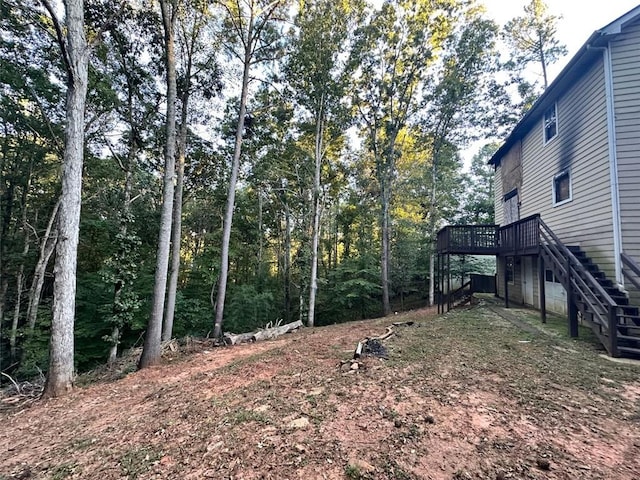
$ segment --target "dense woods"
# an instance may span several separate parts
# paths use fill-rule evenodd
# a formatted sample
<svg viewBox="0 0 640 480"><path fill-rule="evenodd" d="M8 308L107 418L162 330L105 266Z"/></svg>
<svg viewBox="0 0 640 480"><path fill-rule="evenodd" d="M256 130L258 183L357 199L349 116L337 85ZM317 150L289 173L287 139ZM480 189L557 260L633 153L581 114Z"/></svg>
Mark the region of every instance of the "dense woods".
<svg viewBox="0 0 640 480"><path fill-rule="evenodd" d="M144 344L140 368L158 362L161 340L188 335L220 336L223 331L245 332L278 319L322 325L389 313L433 302L433 240L438 229L446 223L489 223L493 222L492 173L486 163L499 140L542 88L523 73L530 64L541 66L546 86L546 66L565 52L555 39L554 21L538 0L502 31L484 12L480 2L469 0L388 0L369 5L365 0L252 0L228 1L174 0L113 2L65 0L64 5L43 0L2 0L0 8L0 371L21 379L48 372L47 394L56 396L71 388L74 373L116 360L123 349ZM463 168L462 150L482 144L468 169ZM544 35L535 51L527 40L534 31ZM483 269L472 258L460 268Z"/></svg>

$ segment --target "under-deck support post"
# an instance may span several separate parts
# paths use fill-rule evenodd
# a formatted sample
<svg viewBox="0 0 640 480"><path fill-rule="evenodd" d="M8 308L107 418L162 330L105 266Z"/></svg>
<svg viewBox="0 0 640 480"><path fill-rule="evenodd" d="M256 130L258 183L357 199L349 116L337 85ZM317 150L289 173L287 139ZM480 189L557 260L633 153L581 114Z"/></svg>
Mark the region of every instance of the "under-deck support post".
<svg viewBox="0 0 640 480"><path fill-rule="evenodd" d="M447 253L447 312L451 310L451 268L450 255L451 254Z"/></svg>
<svg viewBox="0 0 640 480"><path fill-rule="evenodd" d="M434 300L437 305L437 311L439 315L441 312L440 286L441 280L441 269L440 265L441 261L440 259L441 255L439 252L436 255L435 279L433 279L434 291Z"/></svg>
<svg viewBox="0 0 640 480"><path fill-rule="evenodd" d="M508 284L507 263L507 257L506 254L503 258L503 270L504 286L505 304L505 308L509 308L509 299Z"/></svg>
<svg viewBox="0 0 640 480"><path fill-rule="evenodd" d="M574 338L578 337L578 311L573 294L573 290L571 286L572 270L571 261L568 256L566 264L566 269L567 275L565 288L567 297L567 307L569 327L569 333L570 337Z"/></svg>
<svg viewBox="0 0 640 480"><path fill-rule="evenodd" d="M539 287L539 303L541 319L541 323L546 323L547 318L546 311L546 301L545 278L545 269L544 260L540 251L538 258L538 265Z"/></svg>
<svg viewBox="0 0 640 480"><path fill-rule="evenodd" d="M611 306L609 308L609 352L611 357L618 357L619 355L617 341L617 307Z"/></svg>

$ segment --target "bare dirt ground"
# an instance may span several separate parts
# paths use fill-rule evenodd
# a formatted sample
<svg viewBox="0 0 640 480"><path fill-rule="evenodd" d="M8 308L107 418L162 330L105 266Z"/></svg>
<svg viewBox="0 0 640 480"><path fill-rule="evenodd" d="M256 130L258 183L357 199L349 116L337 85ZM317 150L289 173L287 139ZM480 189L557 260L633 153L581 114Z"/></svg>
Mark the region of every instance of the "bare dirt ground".
<svg viewBox="0 0 640 480"><path fill-rule="evenodd" d="M427 309L389 318L305 330L271 341L174 355L161 366L129 374L120 379L77 388L70 396L0 413L0 479L278 479L582 479L625 480L640 479L640 366L608 361L589 339L571 340L564 335L564 326L551 322L543 330L533 312L509 309L518 326L483 302L439 317ZM350 358L358 339L382 334L390 321L415 321L415 325L398 328L398 334L384 341L389 359L366 358L357 371L343 372L339 362Z"/></svg>

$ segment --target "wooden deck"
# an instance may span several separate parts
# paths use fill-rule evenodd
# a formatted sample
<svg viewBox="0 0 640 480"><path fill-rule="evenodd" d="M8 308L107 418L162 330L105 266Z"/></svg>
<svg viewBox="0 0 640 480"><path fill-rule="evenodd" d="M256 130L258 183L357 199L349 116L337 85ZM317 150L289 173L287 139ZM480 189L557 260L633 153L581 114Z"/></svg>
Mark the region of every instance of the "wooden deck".
<svg viewBox="0 0 640 480"><path fill-rule="evenodd" d="M533 255L538 253L540 248L539 229L540 215L534 215L502 227L495 225L455 225L445 227L438 232L437 241L437 253L442 254L460 255L464 254L477 255Z"/></svg>

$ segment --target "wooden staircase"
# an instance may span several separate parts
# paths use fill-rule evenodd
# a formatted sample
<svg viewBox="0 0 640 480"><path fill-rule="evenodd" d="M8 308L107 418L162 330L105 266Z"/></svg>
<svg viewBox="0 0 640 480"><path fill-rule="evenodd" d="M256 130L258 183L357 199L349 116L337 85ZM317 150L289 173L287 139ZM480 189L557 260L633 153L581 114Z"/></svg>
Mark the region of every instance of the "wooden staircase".
<svg viewBox="0 0 640 480"><path fill-rule="evenodd" d="M640 357L640 307L634 305L630 305L628 295L613 284L585 252L583 252L579 246L567 246L567 247L590 275L596 280L615 303L616 317L616 321L617 349L620 354L627 356ZM578 300L578 307L584 316L592 317L592 313L589 310L589 306L584 304ZM599 333L603 333L600 329Z"/></svg>
<svg viewBox="0 0 640 480"><path fill-rule="evenodd" d="M437 264L440 292L445 291L445 271L450 285L449 256L469 254L486 255L496 254L502 257L540 256L546 269L551 270L565 288L568 298L569 331L572 336L578 336L578 322L580 317L584 323L590 326L611 356L616 357L621 355L640 359L640 306L630 305L628 295L613 284L593 261L578 247L565 245L537 214L501 227L494 225L465 225L445 227L438 232L437 243L438 260ZM640 265L622 252L621 257L624 266L623 273L628 281L640 291ZM450 294L440 294L438 303L439 313L449 309L465 298L464 287ZM544 289L544 280L539 287Z"/></svg>

